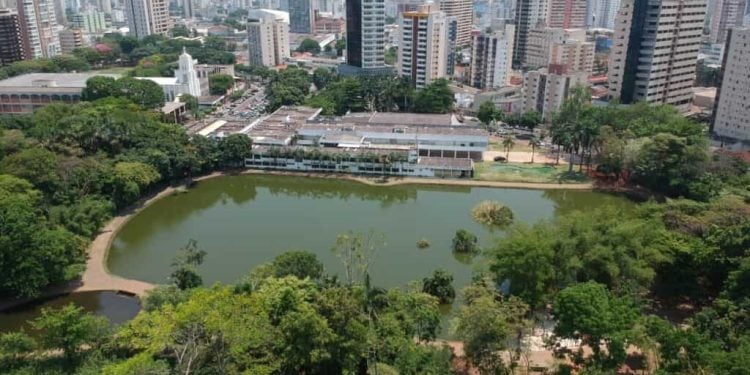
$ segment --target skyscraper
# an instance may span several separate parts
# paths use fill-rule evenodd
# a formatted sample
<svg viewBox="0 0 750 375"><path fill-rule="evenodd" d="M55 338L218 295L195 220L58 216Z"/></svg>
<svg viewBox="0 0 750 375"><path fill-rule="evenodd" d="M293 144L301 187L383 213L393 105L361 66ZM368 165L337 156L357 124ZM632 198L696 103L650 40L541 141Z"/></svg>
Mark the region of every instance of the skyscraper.
<svg viewBox="0 0 750 375"><path fill-rule="evenodd" d="M717 93L711 126L711 131L718 135L744 141L750 140L750 107L748 103L750 99L750 28L731 28L727 31L725 52L722 64L721 84Z"/></svg>
<svg viewBox="0 0 750 375"><path fill-rule="evenodd" d="M190 19L194 18L194 7L193 0L182 0L183 15L185 19ZM104 1L108 1L110 0L106 0Z"/></svg>
<svg viewBox="0 0 750 375"><path fill-rule="evenodd" d="M692 89L698 52L700 46L705 14L705 0L623 0L617 17L614 37L608 65L609 97L626 104L641 101L657 104L672 104L682 111L689 109L693 94Z"/></svg>
<svg viewBox="0 0 750 375"><path fill-rule="evenodd" d="M24 49L23 36L21 30L21 24L17 13L8 9L0 9L0 66L4 66L14 62L27 59L28 55Z"/></svg>
<svg viewBox="0 0 750 375"><path fill-rule="evenodd" d="M614 27L615 18L619 9L620 4L620 0L595 0L597 5L593 13L593 21L591 26L599 28L603 28L612 30Z"/></svg>
<svg viewBox="0 0 750 375"><path fill-rule="evenodd" d="M503 29L498 31L489 33L477 31L473 32L472 54L470 78L470 82L473 87L481 89L493 89L508 85L512 62L513 50L513 41L515 26L508 23Z"/></svg>
<svg viewBox="0 0 750 375"><path fill-rule="evenodd" d="M565 29L586 28L586 22L587 0L549 0L549 13L547 26L554 28L563 28Z"/></svg>
<svg viewBox="0 0 750 375"><path fill-rule="evenodd" d="M446 17L447 31L448 36L447 39L448 46L446 72L447 76L453 76L455 73L456 58L457 52L457 27L458 22L456 17L450 16Z"/></svg>
<svg viewBox="0 0 750 375"><path fill-rule="evenodd" d="M289 0L290 32L294 33L309 34L313 33L314 29L314 16L312 0Z"/></svg>
<svg viewBox="0 0 750 375"><path fill-rule="evenodd" d="M457 47L465 47L470 45L472 36L471 35L474 19L473 4L473 0L440 0L440 9L449 17L456 17L457 23L457 28L456 43Z"/></svg>
<svg viewBox="0 0 750 375"><path fill-rule="evenodd" d="M742 26L747 0L715 0L710 26L709 42L723 44L726 40L727 30L732 27Z"/></svg>
<svg viewBox="0 0 750 375"><path fill-rule="evenodd" d="M434 79L446 77L447 71L446 67L448 48L448 27L445 15L435 3L421 5L416 11L400 13L399 21L401 36L399 41L398 62L398 71L399 75L411 78L412 82L418 89L430 84Z"/></svg>
<svg viewBox="0 0 750 375"><path fill-rule="evenodd" d="M383 74L391 71L385 64L384 58L385 38L385 9L384 0L348 0L346 4L346 64L339 66L339 72L346 75L359 74Z"/></svg>
<svg viewBox="0 0 750 375"><path fill-rule="evenodd" d="M249 65L275 66L284 64L285 59L290 58L289 43L289 17L288 13L280 11L263 9L254 9L249 11L247 19L248 44L249 48Z"/></svg>
<svg viewBox="0 0 750 375"><path fill-rule="evenodd" d="M156 34L167 35L173 26L172 21L169 15L169 0L125 0L125 9L128 26L130 30L128 34L139 39L149 35Z"/></svg>
<svg viewBox="0 0 750 375"><path fill-rule="evenodd" d="M54 4L52 0L18 0L17 6L22 32L25 51L29 54L29 58L52 57L60 54L60 46L58 34L61 28L58 26L56 17Z"/></svg>
<svg viewBox="0 0 750 375"><path fill-rule="evenodd" d="M546 24L547 14L547 0L517 0L516 7L515 24L516 28L513 51L513 67L517 69L521 68L525 60L526 46L530 29L536 27L541 22Z"/></svg>

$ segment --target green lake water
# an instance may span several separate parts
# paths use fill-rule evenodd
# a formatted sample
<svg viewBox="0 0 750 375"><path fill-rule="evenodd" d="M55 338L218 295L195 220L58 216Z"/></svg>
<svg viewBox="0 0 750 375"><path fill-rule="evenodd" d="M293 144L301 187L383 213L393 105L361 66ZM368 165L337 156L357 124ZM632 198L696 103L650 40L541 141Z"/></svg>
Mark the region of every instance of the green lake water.
<svg viewBox="0 0 750 375"><path fill-rule="evenodd" d="M304 249L314 252L324 264L328 273L343 276L343 268L330 250L337 235L349 231L365 232L371 229L386 235L386 245L377 252L371 271L373 284L385 287L403 286L429 275L437 268L444 268L453 273L455 287L459 289L470 281L473 262L480 262L481 258L456 257L451 250L451 241L456 229L463 228L477 234L483 246L490 245L496 238L505 235L502 231L491 231L472 220L470 213L473 206L484 200L497 200L513 209L517 221L531 223L577 209L584 210L607 204L626 206L628 201L615 196L585 191L504 189L471 187L445 187L414 185L380 187L340 180L295 177L246 175L217 178L200 182L186 193L172 195L154 203L129 221L117 236L110 250L108 266L114 274L155 283L166 283L172 261L178 249L194 238L207 253L205 262L199 269L206 283L232 283L260 264L289 249ZM424 250L416 248L416 241L422 238L428 239L432 246Z"/></svg>

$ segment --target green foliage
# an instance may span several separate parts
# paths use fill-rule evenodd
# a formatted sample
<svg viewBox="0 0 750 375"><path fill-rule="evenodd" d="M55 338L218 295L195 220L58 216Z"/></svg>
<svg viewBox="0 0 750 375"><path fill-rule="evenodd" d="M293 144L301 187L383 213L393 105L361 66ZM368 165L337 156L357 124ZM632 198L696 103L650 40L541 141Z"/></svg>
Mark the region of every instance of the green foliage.
<svg viewBox="0 0 750 375"><path fill-rule="evenodd" d="M314 70L312 80L318 90L322 90L331 82L335 80L335 73L331 70L323 67L319 67Z"/></svg>
<svg viewBox="0 0 750 375"><path fill-rule="evenodd" d="M438 298L441 304L447 304L452 303L455 297L455 290L452 285L453 279L453 275L444 269L438 269L434 271L432 276L424 278L422 282L422 292L426 293Z"/></svg>
<svg viewBox="0 0 750 375"><path fill-rule="evenodd" d="M225 74L218 73L209 75L209 90L212 95L223 95L227 93L234 85L234 80L232 76Z"/></svg>
<svg viewBox="0 0 750 375"><path fill-rule="evenodd" d="M463 229L458 229L455 234L452 241L452 247L453 251L461 253L476 253L479 249L478 244L478 240L477 236L472 233L468 231Z"/></svg>
<svg viewBox="0 0 750 375"><path fill-rule="evenodd" d="M279 278L292 275L300 279L310 278L314 280L319 279L323 276L324 269L322 263L318 260L316 255L308 251L287 251L276 257L271 264L274 271L274 276Z"/></svg>
<svg viewBox="0 0 750 375"><path fill-rule="evenodd" d="M197 267L203 263L206 253L204 250L198 248L196 240L191 239L184 247L179 250L178 254L172 264L173 271L170 276L170 278L176 287L182 291L195 288L201 286L203 283L202 277L197 273Z"/></svg>
<svg viewBox="0 0 750 375"><path fill-rule="evenodd" d="M321 49L319 43L313 39L307 38L305 38L300 44L297 49L296 51L299 52L308 52L313 54L314 55L320 53Z"/></svg>
<svg viewBox="0 0 750 375"><path fill-rule="evenodd" d="M472 217L479 223L492 227L504 227L511 224L514 216L512 210L508 207L496 201L491 201L483 201L476 205L472 210Z"/></svg>
<svg viewBox="0 0 750 375"><path fill-rule="evenodd" d="M9 65L0 68L0 79L3 79L29 73L47 73L70 72L74 71L81 72L90 70L90 66L86 61L75 56L64 55L51 58L42 58L31 60L25 60L14 62Z"/></svg>
<svg viewBox="0 0 750 375"><path fill-rule="evenodd" d="M20 362L21 362L25 355L32 351L36 348L36 341L24 332L11 332L0 334L0 366L7 368L15 367Z"/></svg>
<svg viewBox="0 0 750 375"><path fill-rule="evenodd" d="M308 93L312 81L310 75L304 70L293 67L289 67L270 77L270 84L267 88L267 94L269 102L267 110L273 111L284 105L298 105L303 103Z"/></svg>
<svg viewBox="0 0 750 375"><path fill-rule="evenodd" d="M398 53L398 47L394 46L388 49L385 54L384 58L387 65L395 65L397 61L398 57L397 55Z"/></svg>
<svg viewBox="0 0 750 375"><path fill-rule="evenodd" d="M51 350L60 349L67 360L70 361L75 360L83 345L98 346L107 335L109 324L106 318L95 316L72 304L58 309L42 309L42 315L31 322L32 327L39 332L39 342L42 348Z"/></svg>
<svg viewBox="0 0 750 375"><path fill-rule="evenodd" d="M181 94L179 98L180 102L181 102L185 103L186 107L186 109L190 112L194 114L197 113L199 107L199 103L198 99L194 96L189 94Z"/></svg>
<svg viewBox="0 0 750 375"><path fill-rule="evenodd" d="M247 136L243 134L233 134L219 140L217 147L218 153L218 165L225 167L235 167L244 165L244 160L252 155L252 140Z"/></svg>
<svg viewBox="0 0 750 375"><path fill-rule="evenodd" d="M152 81L145 79L140 80L130 77L124 77L116 80L110 77L97 76L87 80L86 85L82 93L82 100L91 101L105 98L118 97L122 97L127 99L146 108L152 109L161 107L164 102L164 96L163 91L159 85Z"/></svg>
<svg viewBox="0 0 750 375"><path fill-rule="evenodd" d="M493 121L500 119L502 113L497 109L492 101L489 100L482 103L479 107L477 114L477 118L485 125L489 125Z"/></svg>
<svg viewBox="0 0 750 375"><path fill-rule="evenodd" d="M414 98L413 111L419 113L450 113L453 109L453 93L448 85L448 81L444 79L438 79L425 86L422 90L418 90Z"/></svg>

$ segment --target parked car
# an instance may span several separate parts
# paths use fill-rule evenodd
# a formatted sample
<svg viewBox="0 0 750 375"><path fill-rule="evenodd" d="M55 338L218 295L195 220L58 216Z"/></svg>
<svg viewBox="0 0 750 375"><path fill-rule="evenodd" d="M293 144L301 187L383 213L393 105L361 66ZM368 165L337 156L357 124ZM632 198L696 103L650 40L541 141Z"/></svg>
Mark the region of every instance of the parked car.
<svg viewBox="0 0 750 375"><path fill-rule="evenodd" d="M496 162L507 162L507 159L503 156L497 156L492 159Z"/></svg>

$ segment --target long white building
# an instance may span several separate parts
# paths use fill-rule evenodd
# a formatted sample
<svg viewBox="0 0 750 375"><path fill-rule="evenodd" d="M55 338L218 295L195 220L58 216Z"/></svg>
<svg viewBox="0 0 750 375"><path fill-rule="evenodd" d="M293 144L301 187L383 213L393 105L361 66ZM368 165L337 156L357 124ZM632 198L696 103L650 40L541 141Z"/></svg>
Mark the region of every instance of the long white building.
<svg viewBox="0 0 750 375"><path fill-rule="evenodd" d="M514 36L515 26L511 24L507 24L503 29L489 33L475 31L473 37L470 81L472 86L481 89L493 89L502 87L509 84L509 79L512 68L512 61L514 44L513 40Z"/></svg>
<svg viewBox="0 0 750 375"><path fill-rule="evenodd" d="M656 104L672 104L682 111L688 110L692 101L696 64L701 40L706 8L705 0L623 0L616 22L613 44L609 58L609 97L625 104L641 101Z"/></svg>
<svg viewBox="0 0 750 375"><path fill-rule="evenodd" d="M435 80L447 76L448 50L449 46L448 33L448 26L445 14L439 8L436 4L426 4L420 6L416 11L402 12L399 17L400 33L398 56L398 71L401 76L410 77L417 88L421 88Z"/></svg>
<svg viewBox="0 0 750 375"><path fill-rule="evenodd" d="M286 12L264 9L254 9L249 11L247 22L249 61L250 65L276 66L284 64L285 60L290 57L289 36L289 14Z"/></svg>
<svg viewBox="0 0 750 375"><path fill-rule="evenodd" d="M711 131L718 135L744 141L750 140L750 28L736 28L728 30L726 38L727 42L726 51L722 66L722 81L716 97L713 120L711 126Z"/></svg>

